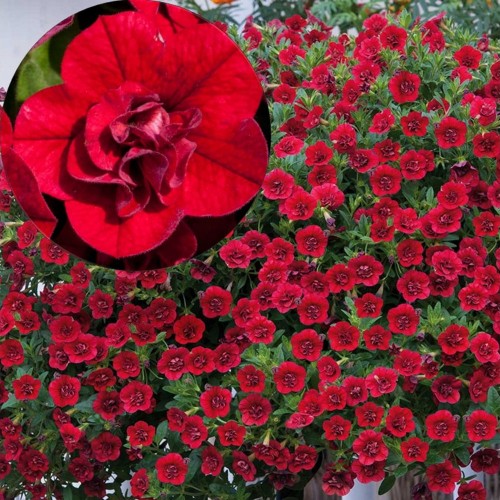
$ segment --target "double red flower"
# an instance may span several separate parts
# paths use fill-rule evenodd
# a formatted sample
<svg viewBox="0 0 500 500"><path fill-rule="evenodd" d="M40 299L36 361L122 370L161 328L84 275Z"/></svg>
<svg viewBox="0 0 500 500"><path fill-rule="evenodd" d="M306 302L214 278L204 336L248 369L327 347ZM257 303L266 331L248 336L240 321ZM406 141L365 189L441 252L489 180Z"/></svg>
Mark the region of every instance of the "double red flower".
<svg viewBox="0 0 500 500"><path fill-rule="evenodd" d="M13 139L13 152L3 157L8 177L34 177L45 199L50 200L61 226L55 234L34 220L43 232L74 253L106 265L120 265L118 260L143 255L128 264L139 268L172 265L216 243L198 218L215 217L215 227L222 221L220 239L238 219L231 215L246 205L258 193L267 165L267 143L254 117L263 99L262 88L251 66L233 42L217 28L185 10L168 6L168 18L149 6L141 11L99 17L97 21L74 38L65 51L61 69L62 84L41 90L26 100L17 116ZM23 203L26 186L13 182L14 192L29 215L35 216L30 204ZM27 165L29 174L17 172L20 161Z"/></svg>

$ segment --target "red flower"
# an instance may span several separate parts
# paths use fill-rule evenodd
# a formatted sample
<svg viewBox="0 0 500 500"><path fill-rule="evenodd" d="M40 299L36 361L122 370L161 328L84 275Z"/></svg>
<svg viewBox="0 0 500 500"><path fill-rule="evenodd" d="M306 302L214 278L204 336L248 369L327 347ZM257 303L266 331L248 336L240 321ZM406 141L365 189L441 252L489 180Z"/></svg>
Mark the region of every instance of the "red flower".
<svg viewBox="0 0 500 500"><path fill-rule="evenodd" d="M383 440L383 434L372 430L366 430L361 432L359 436L354 441L352 446L353 450L358 456L359 462L364 465L370 465L376 462L383 461L388 458L389 450Z"/></svg>
<svg viewBox="0 0 500 500"><path fill-rule="evenodd" d="M465 429L468 435L468 438L473 442L487 441L494 438L497 433L498 420L496 416L489 413L483 410L479 409L474 411L466 418L465 425Z"/></svg>
<svg viewBox="0 0 500 500"><path fill-rule="evenodd" d="M268 258L268 260L273 261L283 262L285 264L290 264L294 259L294 245L291 243L283 239L278 237L273 239L270 243L266 245L265 250L265 254Z"/></svg>
<svg viewBox="0 0 500 500"><path fill-rule="evenodd" d="M474 227L474 231L477 236L482 236L495 237L498 235L500 228L500 216L495 215L490 212L482 212L481 214L473 218L472 222Z"/></svg>
<svg viewBox="0 0 500 500"><path fill-rule="evenodd" d="M59 427L59 431L64 443L64 445L70 453L78 449L80 446L79 442L85 434L84 432L70 423L65 423Z"/></svg>
<svg viewBox="0 0 500 500"><path fill-rule="evenodd" d="M301 187L296 187L291 196L281 204L279 208L281 213L285 214L290 220L307 220L311 218L317 206L317 202L315 198Z"/></svg>
<svg viewBox="0 0 500 500"><path fill-rule="evenodd" d="M79 393L81 386L80 382L77 378L66 375L61 375L50 383L48 387L49 393L53 400L55 405L60 407L67 406L73 406L79 401Z"/></svg>
<svg viewBox="0 0 500 500"><path fill-rule="evenodd" d="M234 473L239 475L246 481L253 481L255 477L256 473L256 469L252 462L249 459L243 452L234 450L232 454L233 458L232 467Z"/></svg>
<svg viewBox="0 0 500 500"><path fill-rule="evenodd" d="M376 113L372 119L372 123L368 131L375 134L383 134L389 131L395 122L395 117L389 109L385 109L380 112Z"/></svg>
<svg viewBox="0 0 500 500"><path fill-rule="evenodd" d="M71 459L68 468L69 472L74 476L77 481L83 482L87 482L91 480L94 476L93 464L87 458L83 457L78 457Z"/></svg>
<svg viewBox="0 0 500 500"><path fill-rule="evenodd" d="M285 136L274 146L274 150L276 157L280 158L284 158L288 156L293 156L299 154L304 145L304 141L296 137L290 136Z"/></svg>
<svg viewBox="0 0 500 500"><path fill-rule="evenodd" d="M484 486L480 481L476 480L471 480L470 482L461 484L458 489L458 495L457 500L466 500L470 499L475 500L487 500L487 492Z"/></svg>
<svg viewBox="0 0 500 500"><path fill-rule="evenodd" d="M292 194L295 183L293 175L287 173L280 169L274 169L267 174L263 182L263 193L266 198L274 200L279 199L286 199Z"/></svg>
<svg viewBox="0 0 500 500"><path fill-rule="evenodd" d="M200 405L207 417L212 418L223 417L227 416L230 410L231 398L231 391L221 387L213 386L202 393L200 397Z"/></svg>
<svg viewBox="0 0 500 500"><path fill-rule="evenodd" d="M465 326L455 325L450 325L438 336L438 342L442 350L445 354L452 355L458 352L465 352L469 346L469 331Z"/></svg>
<svg viewBox="0 0 500 500"><path fill-rule="evenodd" d="M379 162L378 155L374 151L366 149L356 149L349 157L349 166L357 171L361 173L369 172L369 171L377 166Z"/></svg>
<svg viewBox="0 0 500 500"><path fill-rule="evenodd" d="M416 333L419 325L419 318L413 307L408 304L401 304L396 307L389 310L387 314L387 318L389 323L389 330L394 333L404 334L405 335L410 336Z"/></svg>
<svg viewBox="0 0 500 500"><path fill-rule="evenodd" d="M471 456L471 467L473 471L478 472L485 472L489 474L497 474L500 470L500 457L497 449L485 448L479 450Z"/></svg>
<svg viewBox="0 0 500 500"><path fill-rule="evenodd" d="M367 402L362 405L355 408L355 413L359 427L378 427L382 420L384 413L384 409L372 402Z"/></svg>
<svg viewBox="0 0 500 500"><path fill-rule="evenodd" d="M309 470L313 469L316 464L318 456L318 453L315 448L307 445L299 445L295 450L291 456L288 462L288 470L293 473L297 473L303 470Z"/></svg>
<svg viewBox="0 0 500 500"><path fill-rule="evenodd" d="M340 416L336 415L331 417L327 420L323 422L323 429L325 432L325 438L328 440L337 440L342 441L347 439L350 435L351 427L352 425L350 421L345 419Z"/></svg>
<svg viewBox="0 0 500 500"><path fill-rule="evenodd" d="M327 356L323 356L318 360L317 364L317 368L319 377L322 382L333 382L339 378L340 374L340 368L337 362L331 357Z"/></svg>
<svg viewBox="0 0 500 500"><path fill-rule="evenodd" d="M69 260L69 254L66 252L59 246L50 240L46 238L42 238L40 242L41 258L43 261L60 265L66 264Z"/></svg>
<svg viewBox="0 0 500 500"><path fill-rule="evenodd" d="M170 347L169 349L163 352L157 365L158 372L164 375L169 380L177 380L182 377L183 374L187 372L187 359L189 355L189 350L183 347L175 348Z"/></svg>
<svg viewBox="0 0 500 500"><path fill-rule="evenodd" d="M430 438L445 442L453 441L458 427L458 423L454 418L450 411L446 410L440 410L427 416L425 420L425 423L427 434Z"/></svg>
<svg viewBox="0 0 500 500"><path fill-rule="evenodd" d="M147 469L143 468L135 472L132 477L130 481L131 488L131 492L134 497L141 498L145 495L149 487L149 477L148 479Z"/></svg>
<svg viewBox="0 0 500 500"><path fill-rule="evenodd" d="M438 124L435 130L438 145L440 148L447 149L454 147L460 147L465 143L466 139L467 127L465 123L453 117L446 117Z"/></svg>
<svg viewBox="0 0 500 500"><path fill-rule="evenodd" d="M297 307L297 311L299 315L299 320L302 325L311 325L317 323L322 323L327 320L328 315L329 303L325 298L314 294L307 294L301 299L300 303Z"/></svg>
<svg viewBox="0 0 500 500"><path fill-rule="evenodd" d="M120 398L124 405L124 409L129 413L134 413L138 411L146 411L150 409L152 405L153 391L149 385L136 381L132 381L120 390Z"/></svg>
<svg viewBox="0 0 500 500"><path fill-rule="evenodd" d="M397 282L397 289L402 295L405 300L409 302L414 302L415 300L427 298L430 294L429 283L429 278L426 273L413 270L405 273Z"/></svg>
<svg viewBox="0 0 500 500"><path fill-rule="evenodd" d="M429 466L426 471L427 481L428 486L431 491L438 491L443 493L450 494L454 491L456 482L462 477L459 469L455 468L449 460L446 460L442 463Z"/></svg>
<svg viewBox="0 0 500 500"><path fill-rule="evenodd" d="M474 337L470 343L470 349L476 358L480 363L495 362L500 361L500 354L499 350L500 346L497 340L489 334L481 332Z"/></svg>
<svg viewBox="0 0 500 500"><path fill-rule="evenodd" d="M374 194L378 196L384 196L398 193L400 191L402 176L400 171L385 164L376 167L369 180Z"/></svg>
<svg viewBox="0 0 500 500"><path fill-rule="evenodd" d="M323 230L318 225L310 225L305 228L298 230L295 237L297 244L297 251L302 254L314 257L322 257L326 249L328 239Z"/></svg>
<svg viewBox="0 0 500 500"><path fill-rule="evenodd" d="M295 333L291 338L292 354L298 359L304 359L311 362L318 360L320 356L323 345L323 341L319 336L317 332L311 329L305 329L298 333Z"/></svg>
<svg viewBox="0 0 500 500"><path fill-rule="evenodd" d="M383 395L392 393L395 389L397 384L398 374L395 370L383 367L376 367L366 378L366 385L372 397L379 397Z"/></svg>
<svg viewBox="0 0 500 500"><path fill-rule="evenodd" d="M71 284L63 284L57 288L54 299L51 305L54 312L62 314L74 313L77 314L81 311L85 295L84 290L78 286Z"/></svg>
<svg viewBox="0 0 500 500"><path fill-rule="evenodd" d="M119 458L121 449L122 443L119 437L112 434L112 433L105 431L89 442L92 450L92 455L94 459L100 462L105 462L117 460Z"/></svg>
<svg viewBox="0 0 500 500"><path fill-rule="evenodd" d="M472 141L473 145L473 154L478 157L482 157L493 158L497 157L500 153L500 134L494 131L490 131L485 133L474 136Z"/></svg>
<svg viewBox="0 0 500 500"><path fill-rule="evenodd" d="M183 424L183 429L181 432L181 441L188 446L193 449L199 448L202 444L202 442L206 440L208 436L208 430L204 424L203 420L199 415L195 415L185 417Z"/></svg>
<svg viewBox="0 0 500 500"><path fill-rule="evenodd" d="M34 275L34 263L26 256L19 250L13 250L8 256L5 260L9 267L13 268L13 274L18 276L20 278Z"/></svg>
<svg viewBox="0 0 500 500"><path fill-rule="evenodd" d="M345 378L342 382L342 386L346 392L346 401L347 405L351 406L355 406L367 400L368 398L368 392L366 386L365 379L361 377L357 377L350 375Z"/></svg>
<svg viewBox="0 0 500 500"><path fill-rule="evenodd" d="M239 402L239 411L241 412L243 424L260 426L266 423L272 411L272 407L269 400L259 394L251 394Z"/></svg>
<svg viewBox="0 0 500 500"><path fill-rule="evenodd" d="M403 103L416 101L418 99L421 80L419 76L406 71L401 71L390 79L389 82L388 87L396 103Z"/></svg>
<svg viewBox="0 0 500 500"><path fill-rule="evenodd" d="M154 426L150 425L143 421L137 421L134 425L127 427L127 435L130 443L132 447L139 446L148 446L152 444L156 430Z"/></svg>
<svg viewBox="0 0 500 500"><path fill-rule="evenodd" d="M429 123L429 119L421 114L420 112L414 111L410 111L408 115L401 117L401 124L403 132L406 136L411 136L424 137L427 132L427 127Z"/></svg>
<svg viewBox="0 0 500 500"><path fill-rule="evenodd" d="M343 470L337 470L333 467L331 467L322 475L322 490L328 495L334 495L343 496L347 495L354 486L354 475L351 471Z"/></svg>
<svg viewBox="0 0 500 500"><path fill-rule="evenodd" d="M32 400L37 399L41 386L41 381L34 378L30 375L25 374L20 377L12 382L12 386L14 391L15 398L18 400Z"/></svg>
<svg viewBox="0 0 500 500"><path fill-rule="evenodd" d="M392 406L389 410L386 419L386 429L394 436L400 438L415 430L416 425L413 419L413 414L411 410L407 408L403 408L399 406Z"/></svg>
<svg viewBox="0 0 500 500"><path fill-rule="evenodd" d="M113 387L116 383L116 379L111 368L99 368L93 371L87 378L85 382L86 385L91 385L95 390L99 392L104 391L109 387Z"/></svg>
<svg viewBox="0 0 500 500"><path fill-rule="evenodd" d="M37 233L37 229L35 225L32 221L26 221L17 229L18 243L19 249L23 249L28 247L32 245L36 239Z"/></svg>
<svg viewBox="0 0 500 500"><path fill-rule="evenodd" d="M240 208L256 195L265 172L267 157L266 141L253 117L261 102L262 88L251 67L231 40L212 24L202 23L194 15L188 24L173 26L159 15L125 12L112 16L103 16L77 36L64 53L61 72L64 84L47 88L35 94L24 103L16 121L14 148L33 171L43 193L63 201L67 217L77 236L93 249L116 258L130 257L156 249L163 264L188 257L196 250L196 234L184 217L224 216ZM169 5L169 16L189 18L189 14ZM205 192L207 174L210 178L212 196L208 198L199 194ZM228 98L239 104L224 115ZM199 53L204 53L204 65L195 64ZM250 162L254 167L250 176L245 168ZM157 74L169 74L169 79L158 79ZM143 168L135 171L129 167L135 163ZM94 57L98 45L100 60ZM228 91L227 80L234 77ZM129 43L123 45L124 32ZM224 148L224 159L218 154Z"/></svg>
<svg viewBox="0 0 500 500"><path fill-rule="evenodd" d="M240 240L231 240L220 249L219 255L229 268L240 268L244 269L249 266L252 255L252 249Z"/></svg>
<svg viewBox="0 0 500 500"><path fill-rule="evenodd" d="M306 156L305 164L308 166L325 165L329 163L333 156L332 150L328 147L326 143L322 141L318 141L313 145L307 147L305 152Z"/></svg>
<svg viewBox="0 0 500 500"><path fill-rule="evenodd" d="M211 286L205 291L200 299L200 305L201 305L203 314L208 318L212 318L222 316L224 316L229 313L232 299L231 293L217 286Z"/></svg>
<svg viewBox="0 0 500 500"><path fill-rule="evenodd" d="M118 377L122 379L134 378L140 375L141 367L139 358L135 352L129 351L122 351L116 355L113 359L113 368L116 372Z"/></svg>
<svg viewBox="0 0 500 500"><path fill-rule="evenodd" d="M187 368L189 372L194 375L200 375L203 373L211 373L215 368L214 358L212 350L209 349L202 346L197 346L190 351L189 356L187 360Z"/></svg>
<svg viewBox="0 0 500 500"><path fill-rule="evenodd" d="M374 325L363 332L363 338L367 349L372 350L388 350L390 342L392 338L391 332L385 329L379 325Z"/></svg>
<svg viewBox="0 0 500 500"><path fill-rule="evenodd" d="M419 241L411 239L405 239L398 243L397 249L397 253L399 262L402 266L407 267L415 266L421 263L423 259L423 255L424 247Z"/></svg>
<svg viewBox="0 0 500 500"><path fill-rule="evenodd" d="M458 293L458 297L460 300L460 306L463 311L481 311L486 305L488 301L488 292L480 285L476 283L471 283L462 288Z"/></svg>
<svg viewBox="0 0 500 500"><path fill-rule="evenodd" d="M482 57L482 53L478 50L469 45L465 45L455 52L453 57L457 61L459 65L471 69L475 69L479 68L480 62Z"/></svg>
<svg viewBox="0 0 500 500"><path fill-rule="evenodd" d="M345 408L347 403L347 392L345 388L340 386L328 385L320 394L320 402L324 409L328 411L332 411L341 410Z"/></svg>
<svg viewBox="0 0 500 500"><path fill-rule="evenodd" d="M201 472L206 475L210 475L217 476L220 474L224 464L224 459L215 446L209 444L202 452L201 457L202 461L201 468Z"/></svg>
<svg viewBox="0 0 500 500"><path fill-rule="evenodd" d="M406 462L425 462L430 446L429 444L423 441L417 437L413 437L401 442L401 450L403 457Z"/></svg>
<svg viewBox="0 0 500 500"><path fill-rule="evenodd" d="M327 335L331 345L331 348L336 351L353 351L358 347L360 334L359 329L347 322L343 321L337 323L329 328Z"/></svg>
<svg viewBox="0 0 500 500"><path fill-rule="evenodd" d="M182 316L174 322L173 327L176 342L182 344L195 343L201 340L202 337L205 330L205 325L202 320L193 315L189 314L189 315ZM210 294L208 297L210 303ZM206 305L205 305L205 307L211 307Z"/></svg>
<svg viewBox="0 0 500 500"><path fill-rule="evenodd" d="M330 139L332 140L333 146L336 151L340 153L352 153L356 147L356 132L352 125L348 124L339 124L333 132L330 133Z"/></svg>
<svg viewBox="0 0 500 500"><path fill-rule="evenodd" d="M273 99L277 102L284 104L288 104L292 103L295 99L296 95L296 90L288 84L280 84L273 92Z"/></svg>
<svg viewBox="0 0 500 500"><path fill-rule="evenodd" d="M398 51L404 54L406 42L408 35L405 29L392 25L387 26L381 31L379 36L381 44L383 48L387 48Z"/></svg>
<svg viewBox="0 0 500 500"><path fill-rule="evenodd" d="M17 465L18 470L21 474L28 482L33 483L41 479L45 473L49 470L49 461L47 456L43 453L31 447L27 447L22 451L19 459Z"/></svg>
<svg viewBox="0 0 500 500"><path fill-rule="evenodd" d="M239 347L234 343L223 343L218 346L214 351L214 362L216 370L221 373L225 373L229 371L239 365L241 360Z"/></svg>
<svg viewBox="0 0 500 500"><path fill-rule="evenodd" d="M355 270L350 268L344 264L336 264L327 271L326 275L331 293L339 293L342 291L346 291L350 290L354 287L356 279Z"/></svg>
<svg viewBox="0 0 500 500"><path fill-rule="evenodd" d="M274 382L275 382L277 391L283 394L287 394L291 392L299 392L304 388L305 384L306 372L305 368L293 362L283 362L278 368L274 375Z"/></svg>
<svg viewBox="0 0 500 500"><path fill-rule="evenodd" d="M260 342L266 344L272 343L276 331L276 327L274 323L270 320L262 316L258 316L251 320L245 327L245 331L250 341L256 343Z"/></svg>
<svg viewBox="0 0 500 500"><path fill-rule="evenodd" d="M116 391L100 391L93 403L92 409L104 419L110 421L114 421L117 416L123 414L124 410L124 405L120 398L120 394Z"/></svg>
<svg viewBox="0 0 500 500"><path fill-rule="evenodd" d="M485 126L489 125L495 121L496 117L496 103L495 99L489 98L483 98L476 95L470 104L470 117L476 119L480 125Z"/></svg>
<svg viewBox="0 0 500 500"><path fill-rule="evenodd" d="M176 453L169 453L157 460L155 466L157 473L158 480L163 483L169 483L175 485L179 485L183 484L188 470L188 466L180 454Z"/></svg>
<svg viewBox="0 0 500 500"><path fill-rule="evenodd" d="M0 312L0 337L5 336L14 328L15 322L13 315L7 310L1 307Z"/></svg>
<svg viewBox="0 0 500 500"><path fill-rule="evenodd" d="M433 394L438 401L442 403L448 403L453 404L457 403L460 399L460 390L462 387L462 383L457 379L451 375L444 375L434 380L431 386L431 390Z"/></svg>
<svg viewBox="0 0 500 500"><path fill-rule="evenodd" d="M98 289L90 296L88 300L88 304L92 312L93 319L110 318L113 313L113 303L114 301L112 296Z"/></svg>
<svg viewBox="0 0 500 500"><path fill-rule="evenodd" d="M362 284L366 286L373 286L377 284L384 271L384 267L380 262L370 255L359 255L359 256L351 259L348 263L348 269L355 274L355 284Z"/></svg>
<svg viewBox="0 0 500 500"><path fill-rule="evenodd" d="M216 430L221 444L223 446L234 446L238 447L242 445L244 441L244 437L246 433L246 427L237 424L237 422L231 420L219 426L218 426Z"/></svg>

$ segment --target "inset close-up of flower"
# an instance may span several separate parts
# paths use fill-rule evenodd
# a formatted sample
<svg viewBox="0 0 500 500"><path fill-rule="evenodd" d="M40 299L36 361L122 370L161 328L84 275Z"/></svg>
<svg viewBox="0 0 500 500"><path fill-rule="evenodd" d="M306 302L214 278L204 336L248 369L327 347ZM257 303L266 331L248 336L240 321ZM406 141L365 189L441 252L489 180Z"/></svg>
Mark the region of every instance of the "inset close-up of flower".
<svg viewBox="0 0 500 500"><path fill-rule="evenodd" d="M181 0L178 7L149 0L120 0L70 15L69 8L21 62L13 56L11 81L0 117L2 157L7 179L0 170L0 500L500 500L500 34L495 0ZM19 39L3 14L23 25L59 0L0 0L0 52L15 53Z"/></svg>
<svg viewBox="0 0 500 500"><path fill-rule="evenodd" d="M43 88L17 104L21 108L10 116L14 124L11 136L8 123L2 126L3 164L14 193L26 213L46 236L71 253L101 265L132 270L161 268L184 261L210 247L232 230L259 190L267 168L268 144L260 124L254 119L260 108L260 119L267 120L262 87L252 67L236 44L219 28L187 10L162 3L134 0L137 10L99 16L87 28L72 28L77 33L64 48L60 68L61 83ZM17 99L16 86L24 83L15 77L7 93L6 108ZM39 224L40 210L56 223L50 226ZM66 30L84 16L78 15L59 29ZM33 196L40 202L34 206Z"/></svg>

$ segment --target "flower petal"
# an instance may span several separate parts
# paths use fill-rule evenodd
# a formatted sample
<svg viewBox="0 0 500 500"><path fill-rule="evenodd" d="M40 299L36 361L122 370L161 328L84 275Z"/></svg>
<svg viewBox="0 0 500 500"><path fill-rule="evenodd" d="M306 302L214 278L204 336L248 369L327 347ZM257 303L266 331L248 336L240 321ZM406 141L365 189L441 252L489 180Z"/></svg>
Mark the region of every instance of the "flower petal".
<svg viewBox="0 0 500 500"><path fill-rule="evenodd" d="M166 51L166 46L155 25L147 16L136 12L125 12L110 16L100 16L95 23L75 37L66 50L63 58L61 72L62 79L74 90L96 103L107 90L116 88L126 81L143 84L150 89L155 89L164 76L157 71L158 62Z"/></svg>
<svg viewBox="0 0 500 500"><path fill-rule="evenodd" d="M180 222L175 231L163 244L151 251L136 257L133 257L123 260L124 268L128 270L157 269L176 265L189 259L197 252L197 242L196 237L192 230L184 221Z"/></svg>
<svg viewBox="0 0 500 500"><path fill-rule="evenodd" d="M158 70L165 74L160 87L155 88L168 110L183 110L197 107L202 113L201 125L191 135L194 141L198 134L212 136L227 133L244 119L253 118L259 107L263 94L261 85L251 65L237 46L230 38L213 25L205 24L182 31L168 40L176 49L167 52L162 60L157 62Z"/></svg>
<svg viewBox="0 0 500 500"><path fill-rule="evenodd" d="M182 219L183 214L175 205L164 207L158 203L150 203L147 209L139 212L127 218L121 218L116 215L115 198L95 187L85 193L85 200L72 200L64 202L69 221L80 238L98 251L109 255L115 258L121 258L141 254L157 247L172 235Z"/></svg>
<svg viewBox="0 0 500 500"><path fill-rule="evenodd" d="M19 111L15 124L14 135L14 148L36 176L41 192L62 200L71 198L78 184L67 174L65 166L68 146L69 142L82 130L84 117L89 104L85 99L72 95L65 85L58 85L41 90L26 100Z"/></svg>
<svg viewBox="0 0 500 500"><path fill-rule="evenodd" d="M185 209L186 215L195 216L222 216L233 212L245 205L256 195L261 186L266 172L268 156L267 151L267 144L259 125L252 119L244 121L234 135L226 141L219 141L205 137L197 139L198 145L189 162L185 179L180 188L183 195L182 205Z"/></svg>

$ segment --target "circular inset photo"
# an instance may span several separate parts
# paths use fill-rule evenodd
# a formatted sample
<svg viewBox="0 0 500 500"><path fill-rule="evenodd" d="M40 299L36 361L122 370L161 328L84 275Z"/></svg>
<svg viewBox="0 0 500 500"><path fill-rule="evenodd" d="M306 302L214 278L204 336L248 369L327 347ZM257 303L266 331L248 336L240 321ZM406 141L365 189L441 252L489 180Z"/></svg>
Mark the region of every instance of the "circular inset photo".
<svg viewBox="0 0 500 500"><path fill-rule="evenodd" d="M249 61L224 31L184 8L149 0L105 4L80 12L56 26L33 47L21 64L9 87L0 123L2 159L8 181L19 204L43 234L74 255L102 266L132 271L161 268L178 264L210 248L230 232L242 218L259 191L267 169L269 150L269 116L261 84Z"/></svg>

